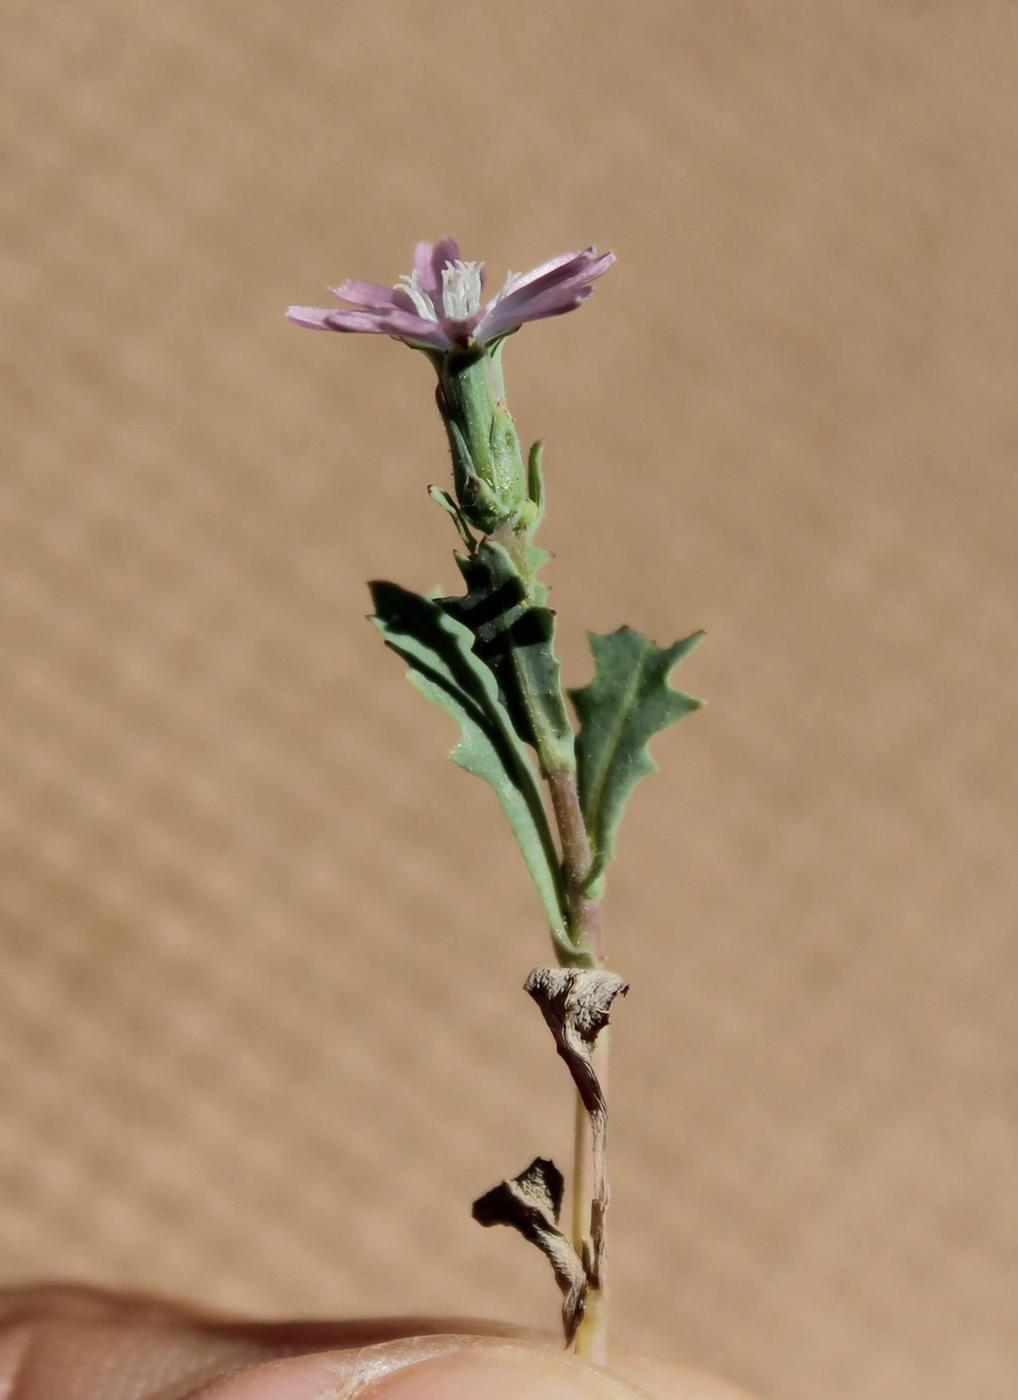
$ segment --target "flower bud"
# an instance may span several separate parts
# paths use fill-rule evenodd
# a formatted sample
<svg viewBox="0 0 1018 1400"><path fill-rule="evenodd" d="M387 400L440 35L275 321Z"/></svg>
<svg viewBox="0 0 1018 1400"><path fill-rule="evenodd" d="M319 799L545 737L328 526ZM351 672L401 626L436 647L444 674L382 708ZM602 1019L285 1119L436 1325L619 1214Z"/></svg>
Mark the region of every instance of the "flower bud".
<svg viewBox="0 0 1018 1400"><path fill-rule="evenodd" d="M500 345L490 349L486 347L456 350L434 357L439 377L437 401L448 435L452 457L454 485L458 503L466 519L485 535L531 514L527 483L527 473L515 424L505 403Z"/></svg>

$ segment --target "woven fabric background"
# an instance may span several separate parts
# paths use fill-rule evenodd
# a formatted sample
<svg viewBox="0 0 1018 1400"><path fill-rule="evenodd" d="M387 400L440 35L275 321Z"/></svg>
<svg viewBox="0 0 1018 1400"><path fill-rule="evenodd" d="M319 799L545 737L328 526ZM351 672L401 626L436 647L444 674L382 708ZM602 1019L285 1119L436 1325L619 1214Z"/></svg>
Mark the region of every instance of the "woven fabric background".
<svg viewBox="0 0 1018 1400"><path fill-rule="evenodd" d="M521 980L547 953L538 909L488 790L447 763L452 726L412 692L364 619L367 577L452 586L452 535L422 489L448 472L425 361L386 341L309 335L283 323L282 310L348 275L393 281L417 238L452 233L495 277L596 240L620 261L582 312L526 330L506 350L510 393L523 435L546 437L554 594L572 683L590 675L583 631L633 623L661 641L707 626L683 683L712 704L656 742L663 773L641 787L624 830L607 902L615 964L634 984L616 1019L613 1260L617 1339L723 1372L771 1400L1012 1400L1018 1390L1018 984L1015 766L1018 404L1018 10L999 3L513 0L467 7L433 0L177 0L173 4L8 0L4 7L0 557L0 951L0 1265L5 1280L59 1276L135 1285L271 1313L463 1312L552 1326L557 1301L543 1262L505 1232L480 1232L468 1218L472 1197L540 1152L568 1160L569 1085Z"/></svg>

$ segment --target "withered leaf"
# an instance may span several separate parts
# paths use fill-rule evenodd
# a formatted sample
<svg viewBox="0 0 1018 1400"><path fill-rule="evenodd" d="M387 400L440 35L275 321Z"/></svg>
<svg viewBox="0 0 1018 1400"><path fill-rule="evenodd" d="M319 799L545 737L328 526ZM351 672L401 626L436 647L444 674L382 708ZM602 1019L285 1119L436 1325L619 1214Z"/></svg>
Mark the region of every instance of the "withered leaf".
<svg viewBox="0 0 1018 1400"><path fill-rule="evenodd" d="M571 1343L583 1316L587 1286L586 1272L569 1241L557 1226L565 1187L562 1175L552 1160L538 1157L522 1172L512 1179L504 1180L473 1203L472 1216L482 1226L506 1225L515 1229L527 1240L539 1248L548 1258L563 1296L562 1314L566 1345Z"/></svg>
<svg viewBox="0 0 1018 1400"><path fill-rule="evenodd" d="M603 1114L605 1110L604 1098L592 1064L592 1051L598 1035L609 1022L611 1007L616 997L627 993L630 985L616 974L602 970L541 967L531 970L524 988L537 1003L552 1033L559 1053L566 1062L589 1114Z"/></svg>
<svg viewBox="0 0 1018 1400"><path fill-rule="evenodd" d="M609 1202L606 1155L607 1141L607 1104L593 1061L593 1051L598 1035L608 1025L611 1007L616 997L628 993L629 984L612 972L593 969L544 968L533 969L525 984L525 989L537 1003L553 1035L559 1055L565 1060L590 1120L593 1195L591 1203L590 1254L585 1266L592 1286L599 1288L605 1254L605 1218Z"/></svg>

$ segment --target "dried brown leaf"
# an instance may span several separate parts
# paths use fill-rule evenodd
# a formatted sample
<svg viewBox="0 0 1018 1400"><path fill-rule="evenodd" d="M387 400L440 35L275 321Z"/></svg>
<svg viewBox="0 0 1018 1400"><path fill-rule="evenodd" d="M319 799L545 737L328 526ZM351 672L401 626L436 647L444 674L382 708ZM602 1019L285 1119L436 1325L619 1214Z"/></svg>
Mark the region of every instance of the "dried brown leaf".
<svg viewBox="0 0 1018 1400"><path fill-rule="evenodd" d="M472 1216L481 1226L506 1225L512 1227L544 1253L551 1263L555 1278L563 1294L562 1318L567 1346L571 1343L583 1316L587 1286L586 1272L569 1241L558 1227L564 1187L562 1174L551 1160L538 1157L522 1172L514 1178L505 1180L474 1202Z"/></svg>
<svg viewBox="0 0 1018 1400"><path fill-rule="evenodd" d="M605 1219L610 1197L607 1176L607 1104L593 1061L594 1046L600 1033L609 1023L611 1007L617 996L627 994L630 985L614 973L593 969L570 969L545 967L533 969L525 984L525 989L537 1003L554 1037L558 1053L566 1062L590 1120L591 1128L593 1194L591 1204L590 1253L586 1266L592 1287L599 1287L605 1248Z"/></svg>

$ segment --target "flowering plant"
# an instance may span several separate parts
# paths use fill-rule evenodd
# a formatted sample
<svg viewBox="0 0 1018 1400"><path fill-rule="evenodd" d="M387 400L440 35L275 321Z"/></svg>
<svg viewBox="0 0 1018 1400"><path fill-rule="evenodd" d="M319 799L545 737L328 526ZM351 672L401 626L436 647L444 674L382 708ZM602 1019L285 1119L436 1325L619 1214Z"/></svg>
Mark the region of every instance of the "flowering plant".
<svg viewBox="0 0 1018 1400"><path fill-rule="evenodd" d="M656 767L646 747L653 735L701 704L669 685L670 672L703 636L698 632L664 649L629 627L589 638L596 672L588 686L564 692L555 650L555 618L539 573L548 556L534 542L546 505L541 443L536 441L525 456L506 399L502 360L505 341L525 324L580 307L615 259L592 248L561 255L523 274L510 274L498 294L484 303L484 264L462 260L456 242L418 243L412 269L391 287L350 279L332 290L344 307L290 307L289 319L310 329L386 335L428 355L438 376L437 402L451 452L453 491L431 487L431 496L452 517L461 545L455 556L466 590L460 597L420 596L390 582L373 582L374 621L388 646L407 662L410 682L455 718L461 732L452 759L493 787L536 889L548 924L558 966L534 969L524 985L541 1010L578 1090L570 1232L558 1226L565 1181L552 1162L540 1157L473 1203L480 1224L511 1224L548 1256L563 1295L563 1324L567 1346L602 1361L606 1345L607 1112L603 1086L610 1009L628 985L608 968L601 907L605 878L625 805L638 780Z"/></svg>

